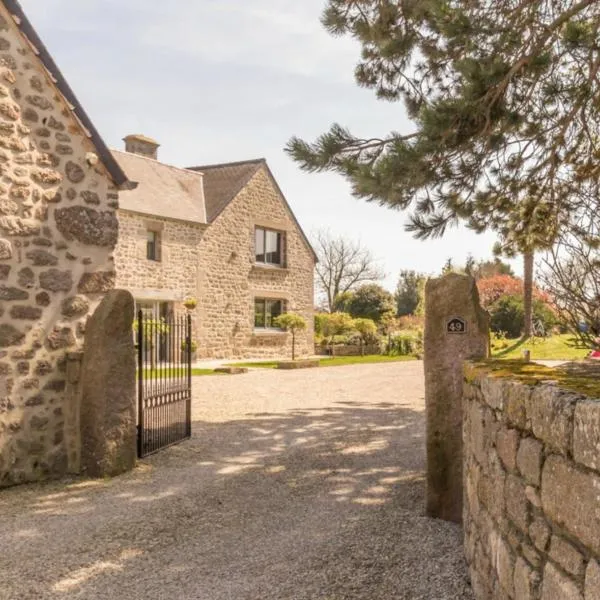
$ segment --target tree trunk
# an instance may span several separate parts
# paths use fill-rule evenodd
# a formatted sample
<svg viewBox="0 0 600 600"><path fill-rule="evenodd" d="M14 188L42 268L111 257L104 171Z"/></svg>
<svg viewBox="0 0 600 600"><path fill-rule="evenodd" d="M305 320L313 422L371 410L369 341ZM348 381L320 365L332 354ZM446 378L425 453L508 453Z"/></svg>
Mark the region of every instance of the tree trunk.
<svg viewBox="0 0 600 600"><path fill-rule="evenodd" d="M534 250L524 252L524 322L523 337L527 338L531 337L533 330L533 289L534 267Z"/></svg>
<svg viewBox="0 0 600 600"><path fill-rule="evenodd" d="M295 359L295 332L292 331L292 361L296 360Z"/></svg>

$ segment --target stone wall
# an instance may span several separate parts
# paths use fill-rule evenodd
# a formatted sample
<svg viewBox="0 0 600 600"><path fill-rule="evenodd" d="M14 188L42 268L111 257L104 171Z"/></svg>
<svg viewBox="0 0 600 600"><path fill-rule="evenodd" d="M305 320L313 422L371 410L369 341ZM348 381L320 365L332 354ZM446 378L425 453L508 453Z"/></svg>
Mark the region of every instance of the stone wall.
<svg viewBox="0 0 600 600"><path fill-rule="evenodd" d="M291 353L291 335L283 332L255 332L254 327L254 298L285 299L288 312L298 313L307 320L308 330L297 335L297 356L312 355L314 334L313 311L314 259L299 230L267 172L263 166L255 175L246 187L227 207L204 234L200 247L200 269L197 295L198 299L199 339L198 355L204 357L280 357ZM254 233L256 225L285 231L285 268L259 266L255 264Z"/></svg>
<svg viewBox="0 0 600 600"><path fill-rule="evenodd" d="M358 345L342 344L334 345L333 348L330 346L324 346L320 344L315 344L314 351L314 355L331 356L338 356L342 357L347 356L374 355L382 354L380 345L367 345L362 348Z"/></svg>
<svg viewBox="0 0 600 600"><path fill-rule="evenodd" d="M114 286L113 250L118 234L116 190L101 164L91 168L88 159L95 149L57 91L30 46L25 43L11 18L0 4L0 486L63 474L69 469L64 402L68 351L81 344L87 316L93 311L103 293Z"/></svg>
<svg viewBox="0 0 600 600"><path fill-rule="evenodd" d="M528 385L490 376L468 366L464 394L464 511L465 549L477 600L494 599L535 600L597 600L600 596L600 402L562 389L551 383Z"/></svg>
<svg viewBox="0 0 600 600"><path fill-rule="evenodd" d="M126 211L118 210L119 238L115 254L115 262L117 273L117 288L129 290L136 300L148 299L172 301L178 311L182 309L182 301L187 297L196 297L198 293L197 281L200 264L200 243L205 226L168 219L146 216ZM149 228L160 233L160 261L147 260L147 232ZM193 329L197 334L197 326Z"/></svg>

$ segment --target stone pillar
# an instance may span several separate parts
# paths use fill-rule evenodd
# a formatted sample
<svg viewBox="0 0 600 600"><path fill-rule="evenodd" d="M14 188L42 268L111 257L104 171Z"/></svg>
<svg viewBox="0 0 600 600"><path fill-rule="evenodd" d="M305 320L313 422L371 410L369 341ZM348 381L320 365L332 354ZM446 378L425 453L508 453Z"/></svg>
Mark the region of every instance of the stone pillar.
<svg viewBox="0 0 600 600"><path fill-rule="evenodd" d="M427 432L427 514L432 517L460 523L462 519L462 412L463 361L471 359L483 359L489 357L489 314L480 307L478 292L474 279L466 275L450 274L444 277L428 280L425 291L425 312L424 355Z"/></svg>
<svg viewBox="0 0 600 600"><path fill-rule="evenodd" d="M135 385L136 363L133 337L134 301L131 293L121 290L113 290L106 295L86 326L83 363L81 372L82 394L81 414L82 472L93 477L115 476L133 468L136 461L136 418Z"/></svg>

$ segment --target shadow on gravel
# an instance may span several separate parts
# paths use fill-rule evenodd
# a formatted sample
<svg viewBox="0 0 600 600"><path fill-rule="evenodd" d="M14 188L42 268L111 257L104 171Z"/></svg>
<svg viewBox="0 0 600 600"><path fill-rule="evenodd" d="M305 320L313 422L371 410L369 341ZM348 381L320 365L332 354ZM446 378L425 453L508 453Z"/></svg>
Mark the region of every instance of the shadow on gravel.
<svg viewBox="0 0 600 600"><path fill-rule="evenodd" d="M76 593L86 598L176 598L260 600L449 599L470 598L464 574L458 527L424 518L424 414L393 403L339 402L324 408L305 408L276 414L258 413L224 423L194 422L193 439L142 461L136 472L108 481L77 481L28 486L0 493L0 542L11 549L9 584L21 586L22 597L63 598ZM148 580L158 577L160 592L148 592Z"/></svg>

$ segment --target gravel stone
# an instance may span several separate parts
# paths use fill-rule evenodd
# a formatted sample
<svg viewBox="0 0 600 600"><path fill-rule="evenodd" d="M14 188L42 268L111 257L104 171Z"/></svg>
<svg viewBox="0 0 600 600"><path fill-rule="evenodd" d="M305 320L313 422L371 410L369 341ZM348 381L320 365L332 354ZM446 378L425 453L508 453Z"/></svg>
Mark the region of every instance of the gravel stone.
<svg viewBox="0 0 600 600"><path fill-rule="evenodd" d="M141 461L135 471L117 478L95 481L77 479L8 489L0 493L0 538L10 545L10 552L3 553L0 598L156 600L170 598L208 600L472 600L463 554L461 527L425 517L425 431L422 363L413 362L288 371L256 370L244 375L195 378L192 439Z"/></svg>

